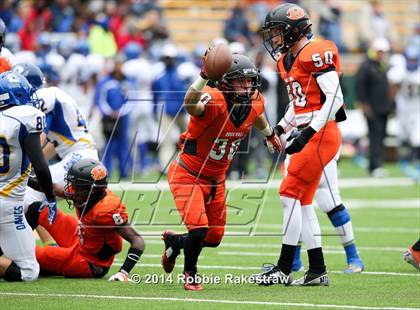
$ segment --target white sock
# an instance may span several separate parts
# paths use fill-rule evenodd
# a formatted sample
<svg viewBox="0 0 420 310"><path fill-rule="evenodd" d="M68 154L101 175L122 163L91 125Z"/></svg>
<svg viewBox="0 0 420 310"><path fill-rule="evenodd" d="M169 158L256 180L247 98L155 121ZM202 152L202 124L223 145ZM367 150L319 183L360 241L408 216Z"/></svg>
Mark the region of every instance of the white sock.
<svg viewBox="0 0 420 310"><path fill-rule="evenodd" d="M302 227L302 213L300 201L293 198L286 197L281 195L280 198L284 207L283 230L283 243L286 244L296 246L300 238Z"/></svg>
<svg viewBox="0 0 420 310"><path fill-rule="evenodd" d="M302 239L308 251L309 250L321 247L321 232L320 227L313 205L306 205L302 207Z"/></svg>

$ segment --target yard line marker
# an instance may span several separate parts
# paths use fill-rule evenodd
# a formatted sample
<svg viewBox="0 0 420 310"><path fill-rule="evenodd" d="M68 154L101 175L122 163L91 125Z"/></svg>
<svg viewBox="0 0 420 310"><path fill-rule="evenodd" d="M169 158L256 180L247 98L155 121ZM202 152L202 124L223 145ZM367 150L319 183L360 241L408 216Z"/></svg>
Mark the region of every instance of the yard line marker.
<svg viewBox="0 0 420 310"><path fill-rule="evenodd" d="M228 248L262 248L277 249L281 248L279 244L259 243L252 244L246 243L240 243L222 242L219 247L219 249ZM374 251L397 252L402 252L406 250L406 248L400 247L386 247L364 246L358 246L358 250L370 251ZM342 246L328 246L323 245L323 249L330 250L342 250L344 251ZM158 245L162 245L164 241L158 240L147 240L147 244Z"/></svg>
<svg viewBox="0 0 420 310"><path fill-rule="evenodd" d="M100 295L78 294L69 294L47 293L27 293L5 292L0 292L0 295L7 296L17 296L24 297L22 296L39 297L62 297L67 298L71 297L78 298L104 299L127 300L141 300L145 301L149 300L160 301L167 301L207 303L235 304L256 305L279 306L302 307L323 308L346 309L357 309L380 310L419 310L420 308L390 307L381 307L361 306L345 305L323 304L300 303L284 302L251 301L235 300L204 299L192 298L182 298L160 297L127 296L109 295Z"/></svg>
<svg viewBox="0 0 420 310"><path fill-rule="evenodd" d="M278 257L279 255L279 253L265 253L257 252L237 251L220 251L216 253L223 256L237 256L241 255L246 256L254 256L258 257L263 256L269 256ZM335 250L327 250L323 249L323 253L332 254L344 254L344 252L340 250L341 251Z"/></svg>
<svg viewBox="0 0 420 310"><path fill-rule="evenodd" d="M233 237L238 236L266 237L271 236L281 236L282 224L254 224L243 225L244 231L228 230L234 228L238 229L238 225L234 225L230 226L229 224L226 225L226 229L225 236L229 236ZM420 229L416 228L396 227L363 227L357 226L353 228L357 232L391 233L418 233ZM135 225L134 223L135 228L138 229L141 234L148 237L153 236L161 236L163 229L180 229L185 230L184 224L178 225L160 225L157 227L158 225ZM329 225L330 226L320 226L323 231L323 235L326 235L326 232L330 232L335 235L335 231L333 227ZM276 230L262 231L257 228L273 228ZM147 228L149 229L154 228L157 230L143 230L143 228Z"/></svg>

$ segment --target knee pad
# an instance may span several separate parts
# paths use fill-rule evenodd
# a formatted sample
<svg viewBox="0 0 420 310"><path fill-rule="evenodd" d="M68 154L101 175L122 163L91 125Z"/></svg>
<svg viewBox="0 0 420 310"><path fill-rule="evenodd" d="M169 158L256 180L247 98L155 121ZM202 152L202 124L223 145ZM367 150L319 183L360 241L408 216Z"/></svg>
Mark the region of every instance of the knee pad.
<svg viewBox="0 0 420 310"><path fill-rule="evenodd" d="M3 275L4 280L11 282L22 281L21 271L19 267L14 263L16 262L12 262L8 268L6 270L4 276Z"/></svg>
<svg viewBox="0 0 420 310"><path fill-rule="evenodd" d="M188 234L188 238L191 238L198 242L202 242L206 237L206 236L208 229L207 227L204 227L200 228L189 230Z"/></svg>
<svg viewBox="0 0 420 310"><path fill-rule="evenodd" d="M33 231L38 225L39 217L40 214L39 209L42 203L43 202L35 202L30 205L29 206L25 215L27 222L31 227Z"/></svg>
<svg viewBox="0 0 420 310"><path fill-rule="evenodd" d="M222 227L220 228L210 228L205 238L203 246L208 247L216 248L220 244L222 239L224 235L224 228Z"/></svg>
<svg viewBox="0 0 420 310"><path fill-rule="evenodd" d="M334 227L339 227L345 224L351 220L350 215L347 210L342 203L340 205L334 208L334 209L327 213L328 216Z"/></svg>

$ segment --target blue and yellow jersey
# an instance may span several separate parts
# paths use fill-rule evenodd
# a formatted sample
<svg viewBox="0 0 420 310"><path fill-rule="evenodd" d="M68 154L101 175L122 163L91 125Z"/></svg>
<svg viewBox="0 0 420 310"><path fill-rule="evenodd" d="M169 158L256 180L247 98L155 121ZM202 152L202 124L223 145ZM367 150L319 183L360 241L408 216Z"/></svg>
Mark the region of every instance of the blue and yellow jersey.
<svg viewBox="0 0 420 310"><path fill-rule="evenodd" d="M50 87L46 88L42 88L36 91L35 96L40 102L39 106L41 111L45 113L47 118L47 124L46 131L48 140L54 144L57 153L62 159L71 152L82 149L95 149L96 147L93 139L88 130L87 123L76 103L69 95L62 90L56 87Z"/></svg>
<svg viewBox="0 0 420 310"><path fill-rule="evenodd" d="M0 201L4 199L23 199L25 192L29 173L31 169L31 165L29 159L24 150L23 146L23 142L26 136L31 133L40 133L45 130L45 114L31 106L14 106L6 110L0 111Z"/></svg>

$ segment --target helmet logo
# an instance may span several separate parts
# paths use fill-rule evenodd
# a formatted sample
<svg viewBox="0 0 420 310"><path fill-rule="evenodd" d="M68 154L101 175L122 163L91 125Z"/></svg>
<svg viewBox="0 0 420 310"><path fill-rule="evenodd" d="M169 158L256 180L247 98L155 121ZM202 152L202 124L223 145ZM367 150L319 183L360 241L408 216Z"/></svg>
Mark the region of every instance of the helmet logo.
<svg viewBox="0 0 420 310"><path fill-rule="evenodd" d="M293 20L297 20L305 16L305 13L303 9L298 6L294 6L294 7L289 8L286 14L287 18Z"/></svg>
<svg viewBox="0 0 420 310"><path fill-rule="evenodd" d="M99 181L105 179L107 176L107 171L105 167L101 165L94 167L91 172L91 176L94 181Z"/></svg>

